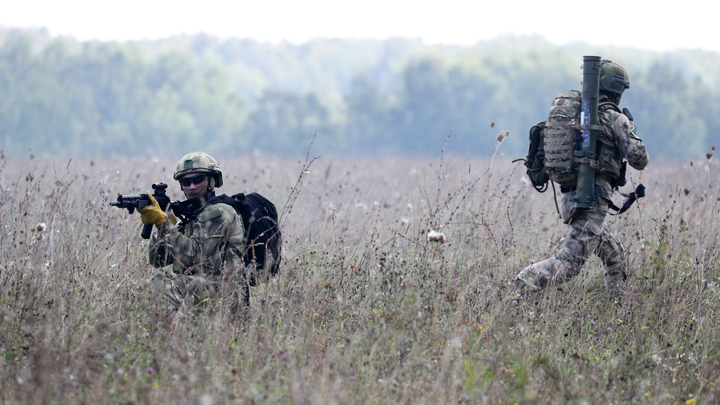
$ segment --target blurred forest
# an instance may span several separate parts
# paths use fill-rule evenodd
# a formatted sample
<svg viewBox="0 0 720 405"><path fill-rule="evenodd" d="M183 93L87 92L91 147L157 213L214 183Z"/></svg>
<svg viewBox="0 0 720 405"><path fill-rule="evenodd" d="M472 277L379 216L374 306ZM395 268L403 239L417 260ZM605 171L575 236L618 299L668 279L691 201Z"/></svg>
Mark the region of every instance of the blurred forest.
<svg viewBox="0 0 720 405"><path fill-rule="evenodd" d="M497 131L504 129L511 131L501 150L507 158L526 154L528 128L546 117L553 97L570 89L580 89L582 55L597 55L617 61L629 71L631 86L621 105L630 108L651 156L678 159L697 157L719 141L720 128L720 53L695 50L656 52L625 48L597 47L579 43L559 47L538 36L503 36L468 47L426 45L422 41L402 38L381 40L318 39L301 45L263 43L246 39L221 40L207 35L181 36L155 41L125 42L80 42L71 38L50 36L45 30L0 29L0 146L4 154L46 154L54 156L104 156L108 154L176 157L195 149L221 156L239 155L252 151L283 156L304 156L314 137L313 152L334 155L437 155L452 130L447 150L470 156L488 156L495 148Z"/></svg>

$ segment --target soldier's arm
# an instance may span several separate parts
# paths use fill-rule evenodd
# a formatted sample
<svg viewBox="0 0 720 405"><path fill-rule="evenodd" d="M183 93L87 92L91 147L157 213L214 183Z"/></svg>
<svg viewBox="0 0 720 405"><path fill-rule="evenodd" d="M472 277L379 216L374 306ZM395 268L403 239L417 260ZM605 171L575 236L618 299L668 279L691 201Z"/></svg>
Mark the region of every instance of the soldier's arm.
<svg viewBox="0 0 720 405"><path fill-rule="evenodd" d="M168 234L173 231L179 233L172 224L168 221L159 228L157 232L153 233L150 241L149 250L149 260L151 265L157 268L173 264L174 258L168 245L167 238Z"/></svg>
<svg viewBox="0 0 720 405"><path fill-rule="evenodd" d="M641 139L636 134L636 125L623 114L618 114L613 124L613 130L616 137L616 144L622 157L627 160L630 166L638 170L643 170L649 162L649 156Z"/></svg>

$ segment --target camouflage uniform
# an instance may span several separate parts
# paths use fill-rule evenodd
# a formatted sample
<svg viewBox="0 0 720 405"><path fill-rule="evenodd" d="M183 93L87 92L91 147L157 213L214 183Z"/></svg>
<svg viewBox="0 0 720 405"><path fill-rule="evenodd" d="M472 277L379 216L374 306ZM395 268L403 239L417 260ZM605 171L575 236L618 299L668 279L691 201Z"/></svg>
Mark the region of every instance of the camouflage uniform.
<svg viewBox="0 0 720 405"><path fill-rule="evenodd" d="M230 245L237 247L244 247L244 233L241 219L236 213L234 208L226 204L214 204L207 207L199 213L196 220L177 227L167 221L152 237L149 250L149 259L151 264L156 267L172 266L172 271L156 275L156 281L162 281L165 286L167 297L172 309L180 308L184 301L186 306L204 304L205 300L234 293L233 302L247 299L243 271L245 266L242 258L237 250L225 248Z"/></svg>
<svg viewBox="0 0 720 405"><path fill-rule="evenodd" d="M235 313L240 302L249 302L249 288L245 280L245 266L243 258L245 242L242 218L238 215L233 207L225 203L205 204L215 193L209 191L203 197L192 200L196 207L187 221L176 226L170 221L165 221L151 239L149 249L149 260L152 265L159 268L172 265L172 270L156 274L153 280L154 289L162 289L166 296L169 310L176 310L184 307L189 308L206 305L207 301L219 298L227 298L231 300L231 310ZM174 178L179 181L184 175L196 173L205 173L213 177L216 187L222 186L222 174L216 161L203 152L193 152L180 159Z"/></svg>
<svg viewBox="0 0 720 405"><path fill-rule="evenodd" d="M619 296L625 278L624 253L622 245L609 231L604 224L613 191L614 176L602 171L596 176L595 184L599 189L599 195L593 206L571 222L571 214L574 204L571 200L574 196L575 190L570 190L563 193L561 215L565 223L569 223L570 227L562 249L557 256L527 267L518 274L514 282L522 291L543 289L550 282L562 283L577 275L592 253L598 255L606 267L605 280L606 289L611 296ZM605 129L599 138L611 139L615 147L606 149L610 151L611 156L604 157L611 167L620 167L624 158L631 167L641 171L648 165L649 157L641 139L637 137L635 124L626 116L611 109L600 110L599 121ZM601 98L601 102L608 100Z"/></svg>

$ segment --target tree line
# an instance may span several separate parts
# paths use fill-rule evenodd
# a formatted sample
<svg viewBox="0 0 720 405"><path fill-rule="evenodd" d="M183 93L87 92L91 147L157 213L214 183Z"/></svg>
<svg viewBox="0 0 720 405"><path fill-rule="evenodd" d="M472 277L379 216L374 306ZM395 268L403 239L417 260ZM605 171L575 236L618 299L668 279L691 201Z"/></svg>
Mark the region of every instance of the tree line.
<svg viewBox="0 0 720 405"><path fill-rule="evenodd" d="M157 41L124 42L79 42L71 38L50 36L42 30L0 30L0 147L7 153L44 153L54 155L102 156L110 154L178 156L190 150L204 150L217 155L239 155L254 150L285 156L303 155L314 137L317 153L340 155L369 154L437 154L450 134L447 150L484 157L494 150L497 130L506 129L511 133L502 146L504 154L515 157L525 154L528 128L546 117L553 97L564 91L580 88L582 54L595 54L613 59L627 68L632 83L621 104L630 109L651 155L681 159L703 155L720 133L720 54L700 51L657 52L593 47L581 44L558 47L538 37L502 37L470 47L428 46L419 41L399 38L384 40L315 40L302 45L262 43L248 39L222 40L206 35L175 37Z"/></svg>

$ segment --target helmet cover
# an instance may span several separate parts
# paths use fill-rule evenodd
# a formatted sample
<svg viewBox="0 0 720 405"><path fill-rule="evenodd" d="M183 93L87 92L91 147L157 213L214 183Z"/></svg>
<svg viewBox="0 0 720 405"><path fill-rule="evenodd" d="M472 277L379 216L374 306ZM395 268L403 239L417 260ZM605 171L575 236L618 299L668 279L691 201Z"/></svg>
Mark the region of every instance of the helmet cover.
<svg viewBox="0 0 720 405"><path fill-rule="evenodd" d="M185 175L189 173L207 173L211 175L215 178L215 187L221 187L223 183L222 176L222 172L216 160L209 155L203 152L191 152L181 158L177 165L176 170L173 175L174 180L178 180Z"/></svg>

